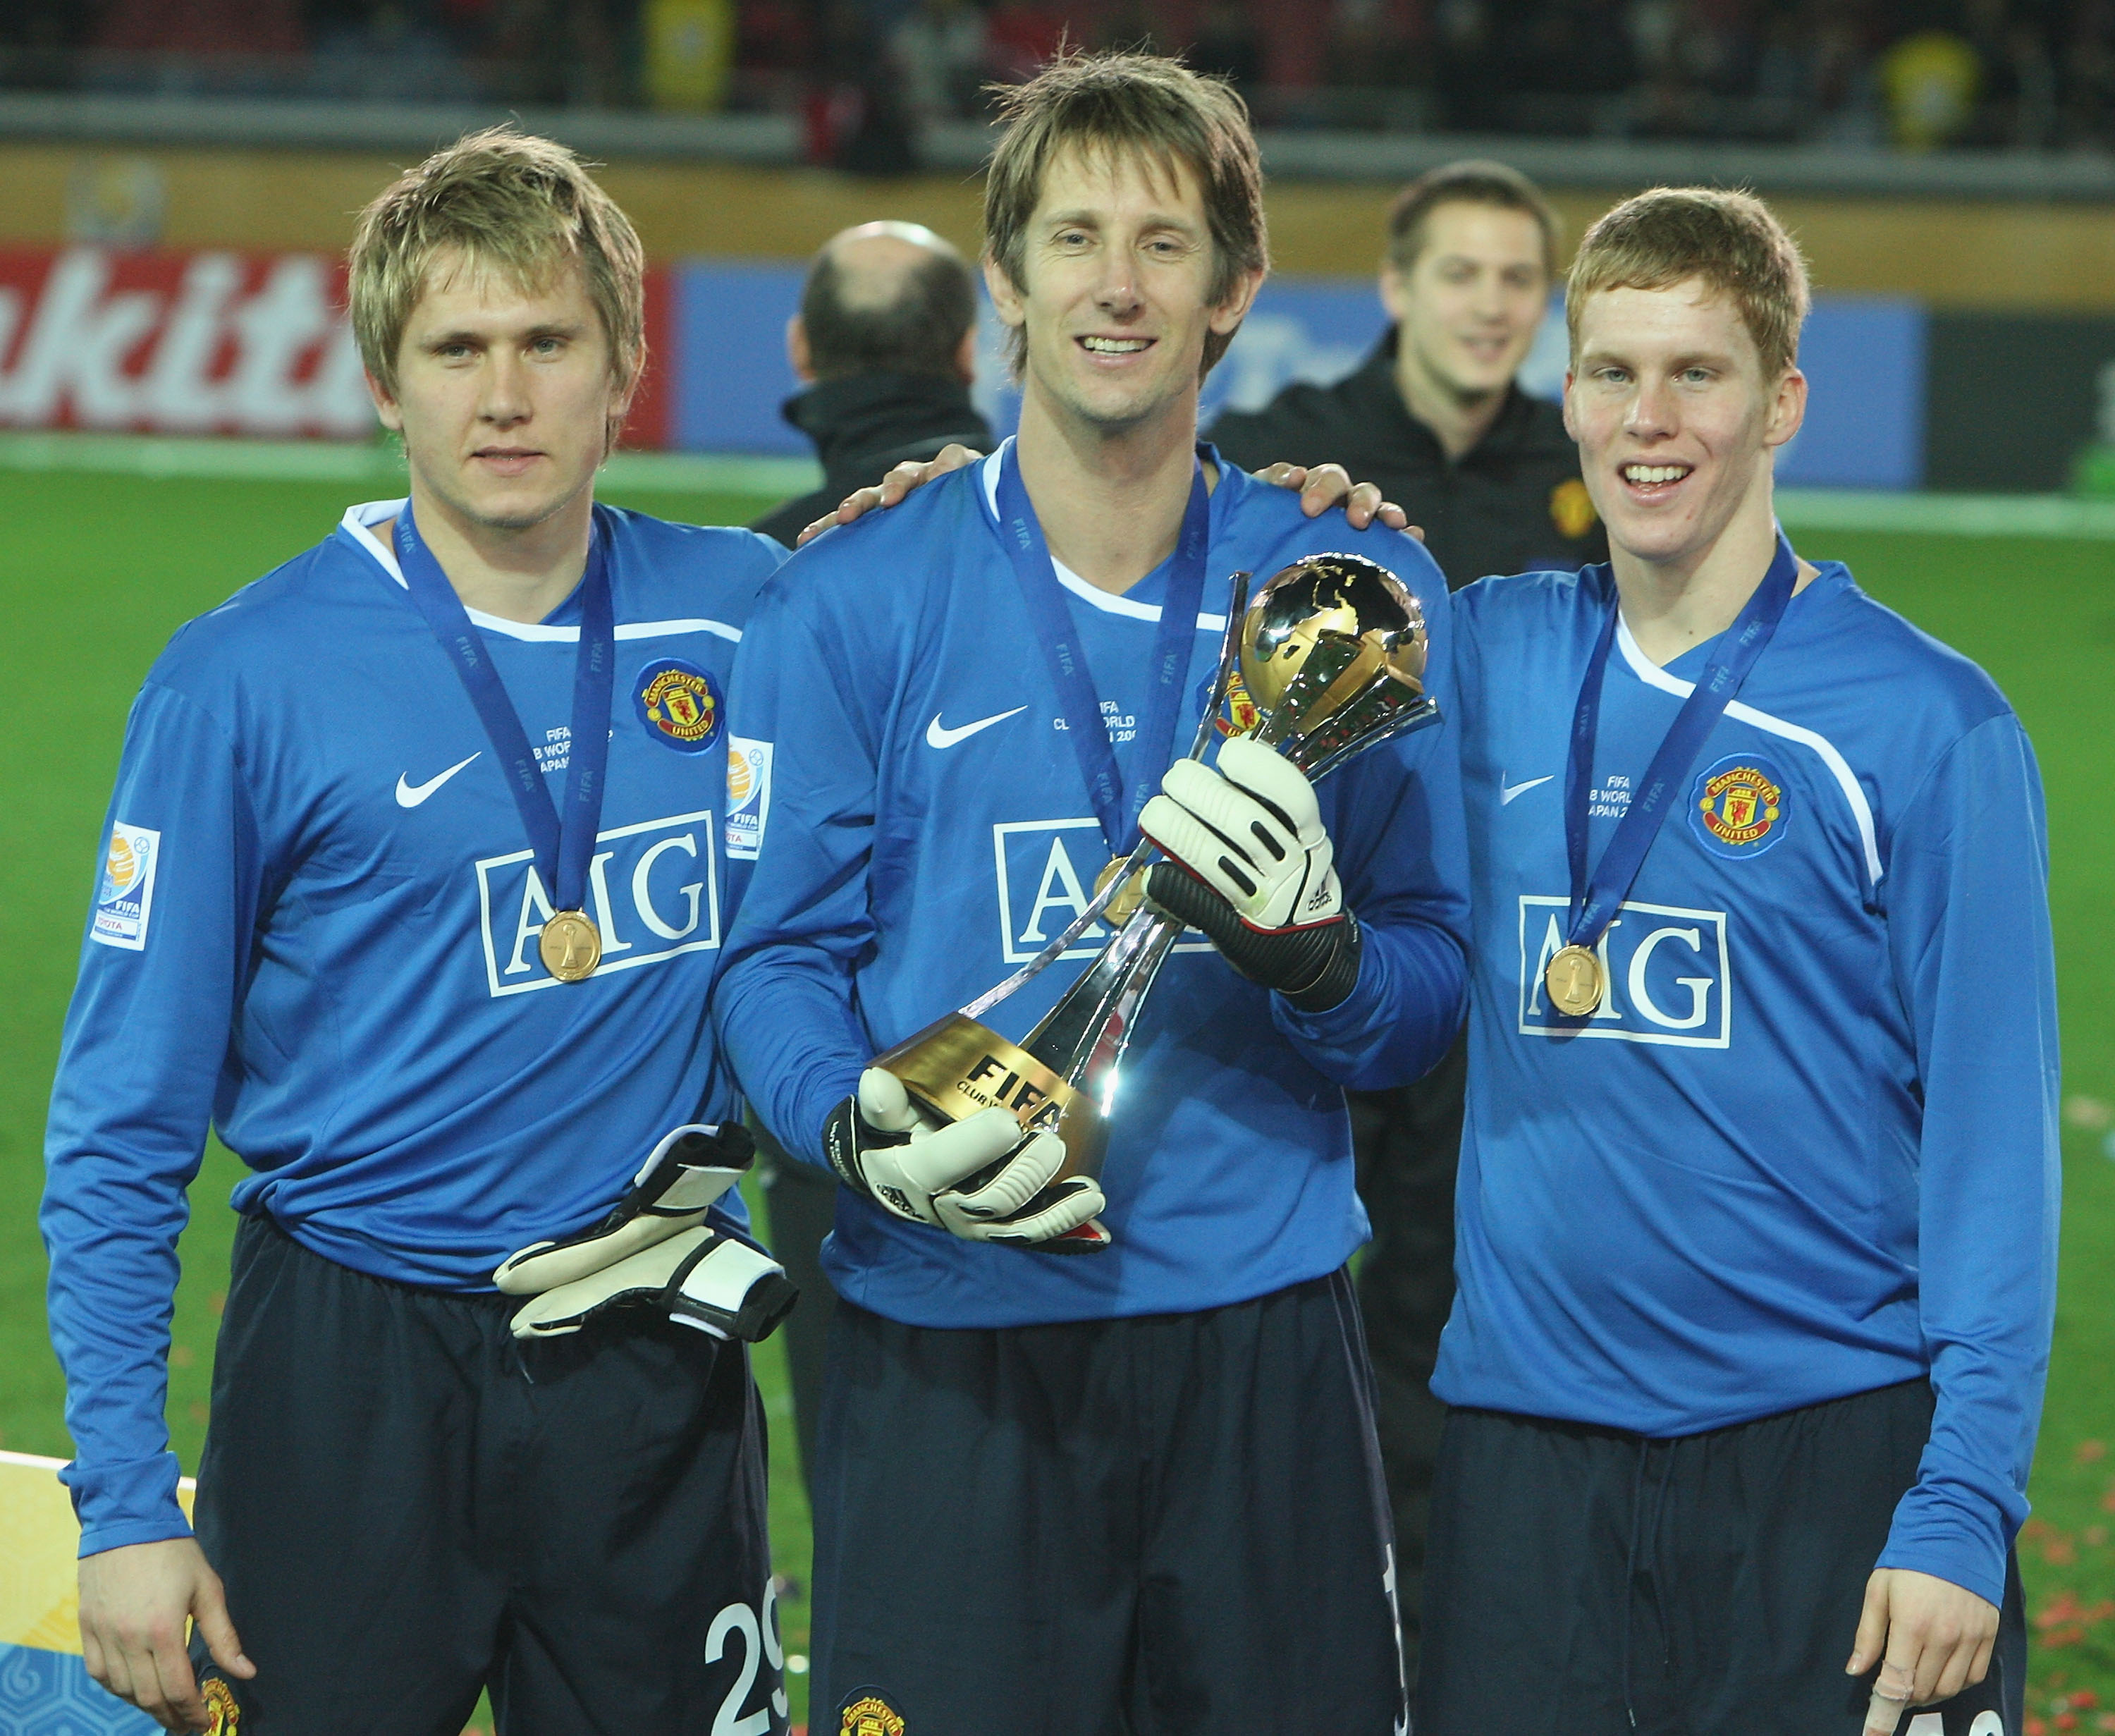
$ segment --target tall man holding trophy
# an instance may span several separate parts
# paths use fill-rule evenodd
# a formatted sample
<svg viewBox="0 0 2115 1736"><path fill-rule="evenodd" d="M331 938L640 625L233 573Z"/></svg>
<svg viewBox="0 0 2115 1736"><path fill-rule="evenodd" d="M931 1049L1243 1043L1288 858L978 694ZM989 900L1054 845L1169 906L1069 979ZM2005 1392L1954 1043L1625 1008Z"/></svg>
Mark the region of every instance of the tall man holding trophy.
<svg viewBox="0 0 2115 1736"><path fill-rule="evenodd" d="M1461 1013L1465 874L1451 741L1443 580L1412 540L1302 514L1298 498L1222 465L1195 438L1199 383L1238 328L1267 266L1257 153L1236 99L1170 61L1110 54L1061 59L1016 92L987 185L985 273L1024 379L1021 434L992 457L803 551L764 594L737 664L741 801L730 801L731 847L757 870L730 939L713 1013L746 1091L788 1149L846 1180L828 1264L841 1297L816 1470L815 1698L819 1727L973 1734L999 1729L1397 1729L1406 1719L1369 1377L1343 1263L1363 1237L1341 1089L1415 1078L1443 1052Z"/></svg>

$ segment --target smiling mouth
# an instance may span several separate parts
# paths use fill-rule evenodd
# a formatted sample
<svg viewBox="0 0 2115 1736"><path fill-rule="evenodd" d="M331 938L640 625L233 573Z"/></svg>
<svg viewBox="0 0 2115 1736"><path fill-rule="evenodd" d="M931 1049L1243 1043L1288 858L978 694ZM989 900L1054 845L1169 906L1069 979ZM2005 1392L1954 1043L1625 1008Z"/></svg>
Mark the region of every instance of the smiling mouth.
<svg viewBox="0 0 2115 1736"><path fill-rule="evenodd" d="M1155 340L1147 338L1125 338L1096 336L1085 336L1076 341L1091 354L1110 356L1125 356L1140 353L1152 346Z"/></svg>
<svg viewBox="0 0 2115 1736"><path fill-rule="evenodd" d="M1667 464L1654 465L1634 462L1622 465L1620 473L1626 484L1636 489L1654 489L1670 486L1681 481L1691 473L1694 466L1685 464Z"/></svg>

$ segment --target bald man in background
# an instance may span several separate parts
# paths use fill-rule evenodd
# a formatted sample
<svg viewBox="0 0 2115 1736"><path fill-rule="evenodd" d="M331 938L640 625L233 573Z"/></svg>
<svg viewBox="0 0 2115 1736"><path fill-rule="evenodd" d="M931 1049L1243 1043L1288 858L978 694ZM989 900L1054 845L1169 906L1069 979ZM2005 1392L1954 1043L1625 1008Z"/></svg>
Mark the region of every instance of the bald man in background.
<svg viewBox="0 0 2115 1736"><path fill-rule="evenodd" d="M799 312L787 322L787 356L805 389L787 401L782 414L814 442L824 471L823 486L757 520L751 527L792 547L802 529L857 489L877 482L897 462L931 458L952 441L985 452L992 447L991 430L970 401L974 369L976 291L970 265L952 245L922 225L883 220L842 231L820 250L810 269Z"/></svg>

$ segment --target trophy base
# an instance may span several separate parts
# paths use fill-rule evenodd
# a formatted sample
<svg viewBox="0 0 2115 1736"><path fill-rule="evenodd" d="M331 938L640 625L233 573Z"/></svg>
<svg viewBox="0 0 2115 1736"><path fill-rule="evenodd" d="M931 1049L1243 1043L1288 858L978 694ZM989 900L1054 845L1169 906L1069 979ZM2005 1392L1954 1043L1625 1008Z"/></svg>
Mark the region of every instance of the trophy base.
<svg viewBox="0 0 2115 1736"><path fill-rule="evenodd" d="M1014 1115L1024 1129L1056 1132L1064 1143L1067 1156L1058 1178L1078 1175L1098 1178L1106 1148L1107 1123L1093 1100L1031 1054L976 1021L955 1012L875 1058L873 1063L897 1076L919 1105L952 1123L996 1106Z"/></svg>

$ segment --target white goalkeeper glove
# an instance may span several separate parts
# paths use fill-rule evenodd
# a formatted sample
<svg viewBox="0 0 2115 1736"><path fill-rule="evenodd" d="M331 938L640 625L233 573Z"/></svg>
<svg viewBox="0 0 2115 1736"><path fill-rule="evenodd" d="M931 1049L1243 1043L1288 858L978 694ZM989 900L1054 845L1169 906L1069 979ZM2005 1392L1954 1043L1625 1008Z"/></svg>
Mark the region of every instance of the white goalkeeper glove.
<svg viewBox="0 0 2115 1736"><path fill-rule="evenodd" d="M1058 1251L1090 1251L1108 1245L1110 1238L1094 1217L1106 1205L1099 1185L1086 1177L1056 1179L1067 1155L1062 1139L1048 1131L1024 1134L1013 1115L990 1108L957 1123L937 1121L913 1105L902 1080L881 1068L864 1071L857 1092L833 1111L824 1127L824 1150L845 1183L900 1218L941 1229L965 1239Z"/></svg>
<svg viewBox="0 0 2115 1736"><path fill-rule="evenodd" d="M597 1271L537 1295L513 1316L511 1330L516 1339L548 1338L576 1332L591 1318L610 1308L640 1306L654 1308L676 1324L690 1326L716 1338L761 1342L792 1311L799 1293L778 1263L745 1242L701 1223Z"/></svg>
<svg viewBox="0 0 2115 1736"><path fill-rule="evenodd" d="M778 1265L747 1244L706 1225L709 1210L750 1166L755 1149L750 1134L738 1124L714 1127L700 1124L677 1128L658 1142L612 1210L596 1225L569 1238L536 1242L510 1256L494 1273L494 1284L503 1293L536 1298L514 1316L511 1330L518 1339L577 1332L589 1318L617 1306L649 1306L713 1336L760 1342L791 1311L798 1293Z"/></svg>
<svg viewBox="0 0 2115 1736"><path fill-rule="evenodd" d="M1189 760L1176 761L1140 815L1140 828L1172 859L1151 869L1147 893L1154 905L1204 932L1234 968L1310 1012L1327 1011L1348 996L1359 973L1360 932L1356 919L1344 907L1332 847L1309 778L1282 756L1246 737L1236 737L1222 746L1216 769Z"/></svg>

